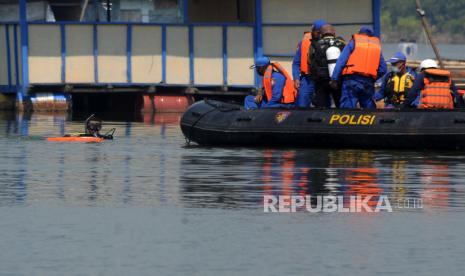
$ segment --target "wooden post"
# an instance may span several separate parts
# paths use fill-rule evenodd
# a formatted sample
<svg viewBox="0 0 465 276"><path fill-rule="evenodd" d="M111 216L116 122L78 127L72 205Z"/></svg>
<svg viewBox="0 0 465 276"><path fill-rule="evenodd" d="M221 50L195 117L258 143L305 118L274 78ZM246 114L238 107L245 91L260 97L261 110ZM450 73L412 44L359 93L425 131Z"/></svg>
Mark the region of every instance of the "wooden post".
<svg viewBox="0 0 465 276"><path fill-rule="evenodd" d="M85 14L89 0L84 0L84 4L83 2L80 15L79 21L82 21L85 15Z"/></svg>
<svg viewBox="0 0 465 276"><path fill-rule="evenodd" d="M444 64L439 51L432 35L431 29L427 20L425 11L423 10L421 5L420 0L416 0L417 12L421 19L423 27L425 30L427 34L429 40L435 53L437 59L438 59L440 67L444 70Z"/></svg>
<svg viewBox="0 0 465 276"><path fill-rule="evenodd" d="M111 0L107 0L106 2L107 14L107 22L111 22Z"/></svg>

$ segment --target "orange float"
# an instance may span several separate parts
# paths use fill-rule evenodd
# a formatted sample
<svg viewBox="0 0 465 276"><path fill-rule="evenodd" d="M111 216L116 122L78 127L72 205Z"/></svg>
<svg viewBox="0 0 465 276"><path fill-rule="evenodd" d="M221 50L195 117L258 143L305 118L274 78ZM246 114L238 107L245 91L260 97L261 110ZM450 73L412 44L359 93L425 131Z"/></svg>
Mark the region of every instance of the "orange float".
<svg viewBox="0 0 465 276"><path fill-rule="evenodd" d="M46 138L47 141L52 142L72 142L91 143L99 143L104 141L105 139L101 137L81 136L65 136L61 137L50 137Z"/></svg>

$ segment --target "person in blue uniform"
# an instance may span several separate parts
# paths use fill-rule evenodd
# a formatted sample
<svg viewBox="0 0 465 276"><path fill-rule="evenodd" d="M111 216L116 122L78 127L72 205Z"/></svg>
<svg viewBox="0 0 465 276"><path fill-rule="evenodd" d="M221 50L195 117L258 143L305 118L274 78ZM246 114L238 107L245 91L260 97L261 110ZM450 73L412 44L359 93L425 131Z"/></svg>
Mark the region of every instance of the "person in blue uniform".
<svg viewBox="0 0 465 276"><path fill-rule="evenodd" d="M292 78L280 64L275 62L273 64L268 57L259 57L251 68L255 68L256 72L261 76L263 81L261 90L256 96L250 95L245 97L244 106L248 111L250 109L266 108L281 107L286 108L294 106L295 98L295 90Z"/></svg>
<svg viewBox="0 0 465 276"><path fill-rule="evenodd" d="M340 108L357 108L358 105L363 108L376 108L374 97L375 90L374 87L375 81L386 74L387 68L385 61L381 52L381 44L378 38L374 36L373 30L369 27L362 27L357 34L353 35L353 37L344 49L338 59L331 80L330 85L336 90L342 77L342 92Z"/></svg>
<svg viewBox="0 0 465 276"><path fill-rule="evenodd" d="M312 46L314 42L319 40L321 27L327 24L324 20L316 20L312 27L312 32L306 32L301 40L298 44L292 65L292 75L294 80L294 84L297 91L296 106L305 108L310 107L313 95L315 91L315 84L311 76L310 60L312 59Z"/></svg>
<svg viewBox="0 0 465 276"><path fill-rule="evenodd" d="M375 101L384 100L384 108L395 108L399 107L405 100L410 90L417 75L415 71L411 68L406 65L407 59L405 55L401 52L398 52L388 61L391 65L391 71L384 75L381 81L381 87L379 91L375 93Z"/></svg>

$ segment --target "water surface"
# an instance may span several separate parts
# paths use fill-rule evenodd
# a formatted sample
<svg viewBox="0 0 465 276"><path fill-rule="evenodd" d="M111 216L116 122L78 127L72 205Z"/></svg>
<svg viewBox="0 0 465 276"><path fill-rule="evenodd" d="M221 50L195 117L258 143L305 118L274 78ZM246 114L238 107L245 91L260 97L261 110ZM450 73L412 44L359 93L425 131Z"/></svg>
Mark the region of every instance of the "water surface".
<svg viewBox="0 0 465 276"><path fill-rule="evenodd" d="M117 128L115 140L97 144L46 143L43 138L82 130L82 118L61 114L36 114L29 116L2 112L0 121L0 275L280 275L284 274L297 275L320 273L326 275L410 274L437 275L446 271L448 275L463 275L465 244L463 236L465 221L465 175L465 152L391 151L271 148L212 148L186 144L178 125L180 114L146 115L126 120L108 114L105 128ZM413 198L422 201L422 208L413 209L395 205L393 212L369 213L263 213L263 195L302 195L306 194L335 195L386 195L394 201Z"/></svg>

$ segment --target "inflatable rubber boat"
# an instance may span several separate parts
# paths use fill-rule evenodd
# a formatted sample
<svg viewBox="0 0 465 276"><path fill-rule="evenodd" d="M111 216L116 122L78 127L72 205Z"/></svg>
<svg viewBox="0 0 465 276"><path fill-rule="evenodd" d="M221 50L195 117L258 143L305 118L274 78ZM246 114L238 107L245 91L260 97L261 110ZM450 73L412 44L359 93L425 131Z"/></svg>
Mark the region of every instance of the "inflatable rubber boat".
<svg viewBox="0 0 465 276"><path fill-rule="evenodd" d="M210 100L194 103L183 115L180 124L183 133L187 140L201 145L236 146L268 146L301 147L352 148L415 149L465 149L465 110L456 109L452 110L371 110L313 109L273 109L245 110L239 105Z"/></svg>

